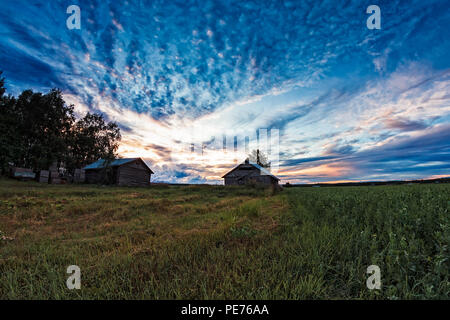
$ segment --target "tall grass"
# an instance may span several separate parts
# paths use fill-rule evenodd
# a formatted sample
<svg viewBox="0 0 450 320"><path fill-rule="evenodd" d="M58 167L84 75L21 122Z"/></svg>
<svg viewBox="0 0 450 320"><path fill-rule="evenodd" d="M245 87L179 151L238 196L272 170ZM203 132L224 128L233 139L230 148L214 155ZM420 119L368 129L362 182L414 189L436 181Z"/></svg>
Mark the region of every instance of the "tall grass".
<svg viewBox="0 0 450 320"><path fill-rule="evenodd" d="M7 299L320 299L418 299L449 298L449 185L439 185L326 188L291 188L274 195L263 190L206 186L179 187L123 188L87 186L52 186L4 181L0 181L0 231L15 240L0 241L0 298ZM380 265L382 289L372 291L366 288L366 267L372 264ZM67 290L66 285L66 267L74 264L81 268L81 290Z"/></svg>
<svg viewBox="0 0 450 320"><path fill-rule="evenodd" d="M296 191L290 194L290 204L293 211L288 237L296 243L294 250L305 257L304 261L308 261L306 268L319 275L330 286L329 296L373 298L377 297L393 299L442 298L450 298L449 273L449 246L450 240L449 219L449 185L405 185L395 186L307 189ZM381 272L382 290L376 291L362 290L366 281L365 268L373 264L380 266Z"/></svg>

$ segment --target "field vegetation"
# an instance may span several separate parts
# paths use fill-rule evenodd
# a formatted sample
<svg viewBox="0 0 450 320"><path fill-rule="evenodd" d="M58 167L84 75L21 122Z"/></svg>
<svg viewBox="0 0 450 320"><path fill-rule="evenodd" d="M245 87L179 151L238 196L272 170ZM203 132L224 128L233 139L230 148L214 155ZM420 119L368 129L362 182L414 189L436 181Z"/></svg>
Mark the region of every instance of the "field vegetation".
<svg viewBox="0 0 450 320"><path fill-rule="evenodd" d="M215 186L153 186L149 188L126 188L78 185L57 186L0 180L0 299L439 299L448 299L450 295L449 272L450 226L449 222L450 184L357 187L286 188L277 194L263 189ZM81 290L70 290L66 288L67 268L70 264L81 267ZM366 268L374 264L381 268L382 290L368 290Z"/></svg>

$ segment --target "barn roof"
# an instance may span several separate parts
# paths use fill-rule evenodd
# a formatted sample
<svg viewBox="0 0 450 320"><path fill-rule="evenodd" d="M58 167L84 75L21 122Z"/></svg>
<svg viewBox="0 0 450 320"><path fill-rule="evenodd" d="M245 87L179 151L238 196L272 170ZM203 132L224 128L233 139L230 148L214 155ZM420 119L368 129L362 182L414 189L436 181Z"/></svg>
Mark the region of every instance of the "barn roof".
<svg viewBox="0 0 450 320"><path fill-rule="evenodd" d="M142 160L142 158L119 158L121 159L116 159L111 162L110 166L114 167L123 165L133 161L140 160L144 163L146 167L150 170L152 174L154 173L145 161ZM95 169L101 169L105 167L105 161L104 159L100 159L95 162L86 166L83 168L84 170Z"/></svg>
<svg viewBox="0 0 450 320"><path fill-rule="evenodd" d="M272 174L265 168L257 164L258 163L249 162L247 163L245 162L240 164L224 175L222 178L224 178L228 175L234 171L238 169L243 165L250 165L260 170L260 172L264 175L268 175L279 181L280 181L280 179Z"/></svg>

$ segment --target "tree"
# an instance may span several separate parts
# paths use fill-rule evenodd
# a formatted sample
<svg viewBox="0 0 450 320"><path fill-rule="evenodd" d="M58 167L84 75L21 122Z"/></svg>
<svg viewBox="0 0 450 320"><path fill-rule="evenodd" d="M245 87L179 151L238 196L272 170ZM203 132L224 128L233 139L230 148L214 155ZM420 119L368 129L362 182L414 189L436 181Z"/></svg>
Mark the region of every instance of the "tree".
<svg viewBox="0 0 450 320"><path fill-rule="evenodd" d="M74 114L74 106L66 104L62 96L62 91L53 88L49 93L44 94L30 90L23 91L18 98L9 95L5 97L4 79L0 73L0 169L3 173L10 164L15 166L31 168L35 171L47 169L55 162L60 166L63 162L66 169L71 173L76 169L84 166L101 158L110 160L115 158L121 136L119 127L115 122L107 123L102 115L89 113L83 118L76 120Z"/></svg>
<svg viewBox="0 0 450 320"><path fill-rule="evenodd" d="M271 164L269 161L267 156L258 149L256 150L252 150L248 157L249 161L257 164L264 168L270 168Z"/></svg>
<svg viewBox="0 0 450 320"><path fill-rule="evenodd" d="M2 72L0 71L0 147L0 173L4 173L8 166L8 164L14 162L20 152L20 139L17 133L18 119L15 113L15 109L16 99L11 96L4 96L5 91L6 91L4 87L5 79L1 77Z"/></svg>
<svg viewBox="0 0 450 320"><path fill-rule="evenodd" d="M72 138L66 159L67 165L69 169L80 168L99 159L104 159L108 162L111 161L117 157L117 151L121 138L120 129L117 124L113 122L108 123L107 124L102 114L92 114L88 112L85 116L77 121L76 122L72 129Z"/></svg>
<svg viewBox="0 0 450 320"><path fill-rule="evenodd" d="M4 86L5 80L5 79L1 77L3 72L1 70L0 72L0 99L2 98L6 90Z"/></svg>
<svg viewBox="0 0 450 320"><path fill-rule="evenodd" d="M63 100L61 91L53 88L48 94L36 93L30 90L23 91L16 102L15 109L15 115L18 119L17 133L21 140L19 154L15 161L15 165L31 168L37 171L44 169L48 169L51 164L55 162L60 163L64 160L64 156L67 148L68 136L71 132L71 128L75 120L73 106L67 106Z"/></svg>

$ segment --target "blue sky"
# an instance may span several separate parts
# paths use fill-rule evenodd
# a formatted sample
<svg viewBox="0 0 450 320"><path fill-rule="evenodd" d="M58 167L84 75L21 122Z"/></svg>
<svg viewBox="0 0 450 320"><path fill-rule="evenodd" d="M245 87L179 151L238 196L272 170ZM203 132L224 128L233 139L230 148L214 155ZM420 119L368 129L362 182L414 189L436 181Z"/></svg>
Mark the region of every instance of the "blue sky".
<svg viewBox="0 0 450 320"><path fill-rule="evenodd" d="M89 110L101 113L120 124L123 136L120 152L122 156L140 156L149 160L158 181L205 183L220 183L222 174L246 157L245 141L248 136L248 150L259 148L269 150L275 173L285 182L355 181L428 178L450 175L450 3L443 1L163 1L28 1L17 0L4 3L0 13L0 67L7 79L7 90L15 96L25 89L46 91L56 86L62 90L68 103L73 103L80 115ZM66 27L67 7L74 4L81 8L81 30L70 30ZM366 8L374 3L381 8L381 30L368 30ZM272 143L269 149L258 132L268 130Z"/></svg>

